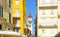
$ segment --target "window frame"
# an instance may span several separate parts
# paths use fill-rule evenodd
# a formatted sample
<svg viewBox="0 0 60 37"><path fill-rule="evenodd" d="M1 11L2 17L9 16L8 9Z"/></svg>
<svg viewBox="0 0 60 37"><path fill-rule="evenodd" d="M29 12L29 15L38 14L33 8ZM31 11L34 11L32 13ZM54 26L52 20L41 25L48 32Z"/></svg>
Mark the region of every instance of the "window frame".
<svg viewBox="0 0 60 37"><path fill-rule="evenodd" d="M0 23L0 30L2 30L2 25Z"/></svg>
<svg viewBox="0 0 60 37"><path fill-rule="evenodd" d="M20 14L19 11L20 13L19 9L16 9L16 17L20 17Z"/></svg>
<svg viewBox="0 0 60 37"><path fill-rule="evenodd" d="M47 11L43 10L42 11L42 15L45 15L45 12Z"/></svg>
<svg viewBox="0 0 60 37"><path fill-rule="evenodd" d="M3 17L3 7L0 6L1 11L0 9L1 13L0 11L0 16Z"/></svg>
<svg viewBox="0 0 60 37"><path fill-rule="evenodd" d="M9 13L9 21L11 24L11 13Z"/></svg>
<svg viewBox="0 0 60 37"><path fill-rule="evenodd" d="M19 21L20 20L16 20L16 27L20 26Z"/></svg>

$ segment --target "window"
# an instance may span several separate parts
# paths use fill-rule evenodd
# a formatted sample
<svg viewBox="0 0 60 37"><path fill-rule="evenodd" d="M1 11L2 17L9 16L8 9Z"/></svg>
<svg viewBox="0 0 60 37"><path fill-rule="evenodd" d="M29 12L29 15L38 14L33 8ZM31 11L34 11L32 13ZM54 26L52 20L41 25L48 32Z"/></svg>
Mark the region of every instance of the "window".
<svg viewBox="0 0 60 37"><path fill-rule="evenodd" d="M0 16L3 17L3 7L0 7Z"/></svg>
<svg viewBox="0 0 60 37"><path fill-rule="evenodd" d="M55 0L50 0L50 3L53 4Z"/></svg>
<svg viewBox="0 0 60 37"><path fill-rule="evenodd" d="M45 2L46 4L46 0L42 0L43 5Z"/></svg>
<svg viewBox="0 0 60 37"><path fill-rule="evenodd" d="M16 17L20 17L19 12L18 8L17 10L16 8Z"/></svg>
<svg viewBox="0 0 60 37"><path fill-rule="evenodd" d="M19 0L16 0L16 5L20 4L19 3Z"/></svg>
<svg viewBox="0 0 60 37"><path fill-rule="evenodd" d="M2 30L2 25L0 23L0 30Z"/></svg>
<svg viewBox="0 0 60 37"><path fill-rule="evenodd" d="M45 30L43 28L42 31L43 35L45 32Z"/></svg>
<svg viewBox="0 0 60 37"><path fill-rule="evenodd" d="M50 21L49 25L53 26L55 23L55 19L54 18L50 18L50 19L49 23Z"/></svg>
<svg viewBox="0 0 60 37"><path fill-rule="evenodd" d="M57 0L38 0L41 2L39 3L47 4L45 3L51 3L52 4L57 3ZM47 2L47 1L48 1L49 2Z"/></svg>
<svg viewBox="0 0 60 37"><path fill-rule="evenodd" d="M11 0L9 0L9 7L11 7Z"/></svg>
<svg viewBox="0 0 60 37"><path fill-rule="evenodd" d="M54 29L50 29L50 33L53 34L54 33Z"/></svg>
<svg viewBox="0 0 60 37"><path fill-rule="evenodd" d="M39 2L45 4L46 2L46 0L39 0Z"/></svg>
<svg viewBox="0 0 60 37"><path fill-rule="evenodd" d="M46 18L42 18L42 19L41 23L42 21L41 25L46 26L46 21L47 23Z"/></svg>
<svg viewBox="0 0 60 37"><path fill-rule="evenodd" d="M57 0L50 0L51 5L52 4L57 3Z"/></svg>
<svg viewBox="0 0 60 37"><path fill-rule="evenodd" d="M42 10L42 15L45 15L45 10Z"/></svg>
<svg viewBox="0 0 60 37"><path fill-rule="evenodd" d="M19 20L17 20L16 23L16 27L19 27Z"/></svg>
<svg viewBox="0 0 60 37"><path fill-rule="evenodd" d="M53 6L57 5L57 0L39 0L39 6Z"/></svg>
<svg viewBox="0 0 60 37"><path fill-rule="evenodd" d="M54 14L54 10L52 8L51 13L52 16Z"/></svg>
<svg viewBox="0 0 60 37"><path fill-rule="evenodd" d="M11 13L9 13L9 21L11 24Z"/></svg>

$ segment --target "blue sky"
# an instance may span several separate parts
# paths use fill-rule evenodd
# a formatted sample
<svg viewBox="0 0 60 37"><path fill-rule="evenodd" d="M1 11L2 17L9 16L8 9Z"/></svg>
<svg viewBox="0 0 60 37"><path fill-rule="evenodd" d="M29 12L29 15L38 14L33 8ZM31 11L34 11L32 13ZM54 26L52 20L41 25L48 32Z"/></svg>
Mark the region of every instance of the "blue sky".
<svg viewBox="0 0 60 37"><path fill-rule="evenodd" d="M32 16L32 31L33 35L35 30L34 28L35 28L34 20L36 16L36 0L26 0L26 11L27 9L26 14L26 19L28 19L28 16L31 12Z"/></svg>

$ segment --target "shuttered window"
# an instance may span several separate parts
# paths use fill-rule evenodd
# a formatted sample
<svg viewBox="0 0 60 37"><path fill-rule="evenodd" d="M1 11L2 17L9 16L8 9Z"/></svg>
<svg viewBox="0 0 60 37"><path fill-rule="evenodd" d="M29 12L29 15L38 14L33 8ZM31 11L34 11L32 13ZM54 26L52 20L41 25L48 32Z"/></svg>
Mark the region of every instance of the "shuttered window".
<svg viewBox="0 0 60 37"><path fill-rule="evenodd" d="M2 25L0 25L0 30L2 30Z"/></svg>
<svg viewBox="0 0 60 37"><path fill-rule="evenodd" d="M11 24L11 13L9 13L9 21Z"/></svg>
<svg viewBox="0 0 60 37"><path fill-rule="evenodd" d="M0 7L0 16L3 17L3 7Z"/></svg>

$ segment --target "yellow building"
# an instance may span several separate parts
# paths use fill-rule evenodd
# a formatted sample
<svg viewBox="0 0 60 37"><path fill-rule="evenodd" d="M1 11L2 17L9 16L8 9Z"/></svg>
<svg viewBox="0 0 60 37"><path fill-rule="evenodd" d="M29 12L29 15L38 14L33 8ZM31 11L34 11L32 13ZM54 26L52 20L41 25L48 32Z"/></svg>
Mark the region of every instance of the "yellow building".
<svg viewBox="0 0 60 37"><path fill-rule="evenodd" d="M25 17L26 19L26 9L25 0L11 0L12 4L12 14L11 12L12 16L12 21L13 19L12 23L15 25L14 30L15 31L21 33L19 34L24 34L24 26L26 21Z"/></svg>

